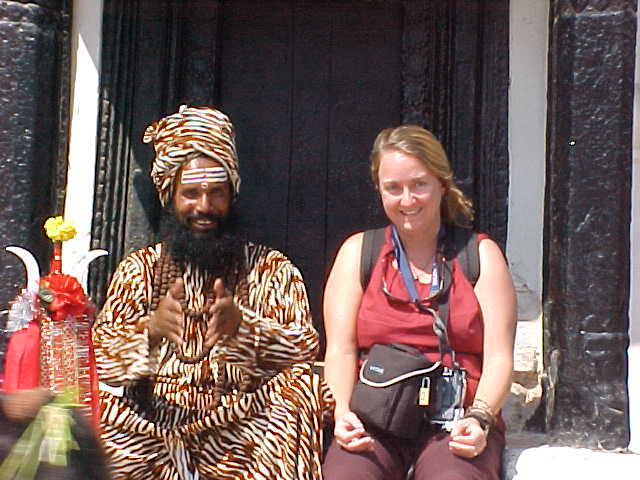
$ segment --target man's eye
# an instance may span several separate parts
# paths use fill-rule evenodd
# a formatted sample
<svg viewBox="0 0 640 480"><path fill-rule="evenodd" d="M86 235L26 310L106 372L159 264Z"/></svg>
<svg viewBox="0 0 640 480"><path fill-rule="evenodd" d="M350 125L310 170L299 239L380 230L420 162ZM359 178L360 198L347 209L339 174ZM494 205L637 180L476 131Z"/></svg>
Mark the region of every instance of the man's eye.
<svg viewBox="0 0 640 480"><path fill-rule="evenodd" d="M196 198L197 194L197 191L193 190L185 190L182 192L182 196L186 198L191 199Z"/></svg>

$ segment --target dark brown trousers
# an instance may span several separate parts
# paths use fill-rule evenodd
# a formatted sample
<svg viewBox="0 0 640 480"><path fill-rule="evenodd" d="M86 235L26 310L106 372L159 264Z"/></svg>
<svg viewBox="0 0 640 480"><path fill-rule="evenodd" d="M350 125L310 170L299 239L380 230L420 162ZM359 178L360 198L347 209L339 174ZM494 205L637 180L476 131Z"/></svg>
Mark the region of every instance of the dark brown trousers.
<svg viewBox="0 0 640 480"><path fill-rule="evenodd" d="M424 434L418 441L406 441L387 436L375 436L374 450L370 452L352 453L340 448L334 438L327 452L323 466L324 480L404 480L409 478L413 480L497 480L501 479L502 455L505 443L504 434L498 431L492 431L489 436L487 446L481 455L473 459L466 459L449 452L449 434L445 432ZM406 475L413 466L413 476Z"/></svg>

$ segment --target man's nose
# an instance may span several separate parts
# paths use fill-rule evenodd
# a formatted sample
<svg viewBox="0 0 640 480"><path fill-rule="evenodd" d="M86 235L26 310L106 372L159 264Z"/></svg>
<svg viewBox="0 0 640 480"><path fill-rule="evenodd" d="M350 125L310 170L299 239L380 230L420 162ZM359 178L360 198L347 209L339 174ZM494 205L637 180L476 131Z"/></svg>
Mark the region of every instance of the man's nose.
<svg viewBox="0 0 640 480"><path fill-rule="evenodd" d="M204 193L199 196L196 206L196 209L198 213L208 214L213 213L214 208L213 207L213 202L211 196L206 193Z"/></svg>

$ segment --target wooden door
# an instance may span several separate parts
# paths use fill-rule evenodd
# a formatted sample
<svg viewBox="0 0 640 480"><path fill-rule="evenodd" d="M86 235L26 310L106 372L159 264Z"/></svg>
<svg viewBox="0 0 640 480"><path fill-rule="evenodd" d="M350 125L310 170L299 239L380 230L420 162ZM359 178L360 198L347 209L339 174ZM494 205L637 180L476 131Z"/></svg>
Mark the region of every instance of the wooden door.
<svg viewBox="0 0 640 480"><path fill-rule="evenodd" d="M301 268L312 300L313 312L317 318L326 271L338 245L349 233L383 221L368 170L368 151L377 132L384 127L397 124L401 121L400 57L402 16L399 2L388 2L372 9L369 2L297 2L289 8L281 8L282 2L239 1L224 6L221 38L219 103L235 122L243 182L239 207L251 237L282 250Z"/></svg>
<svg viewBox="0 0 640 480"><path fill-rule="evenodd" d="M464 189L483 206L477 225L503 241L506 236L506 198L508 175L506 148L506 114L508 1L308 0L200 0L194 1L106 0L105 5L102 102L94 245L109 249L114 255L92 273L92 293L100 302L109 274L123 255L154 240L159 208L147 173L153 150L139 141L146 125L184 104L217 106L229 114L236 127L242 179L238 208L250 238L282 250L301 268L307 284L316 325L321 328L321 299L324 280L339 244L351 232L385 223L369 174L368 155L374 137L381 128L411 122L433 129L445 143Z"/></svg>

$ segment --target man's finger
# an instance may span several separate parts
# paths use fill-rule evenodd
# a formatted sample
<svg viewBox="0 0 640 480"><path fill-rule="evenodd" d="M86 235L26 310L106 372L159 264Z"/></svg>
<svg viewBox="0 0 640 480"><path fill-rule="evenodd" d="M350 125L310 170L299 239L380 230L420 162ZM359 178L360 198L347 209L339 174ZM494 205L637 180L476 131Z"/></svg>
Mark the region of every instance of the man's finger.
<svg viewBox="0 0 640 480"><path fill-rule="evenodd" d="M184 286L184 282L181 277L176 280L170 288L168 293L170 294L173 299L180 300L184 298L185 291Z"/></svg>
<svg viewBox="0 0 640 480"><path fill-rule="evenodd" d="M183 342L184 343L181 337L178 333L172 332L167 335L167 339L173 343L177 346L182 346Z"/></svg>
<svg viewBox="0 0 640 480"><path fill-rule="evenodd" d="M210 348L214 346L217 343L220 336L218 333L211 334L213 335L208 336L204 343L204 347L206 348Z"/></svg>
<svg viewBox="0 0 640 480"><path fill-rule="evenodd" d="M183 337L184 329L182 321L174 322L174 321L165 319L160 322L158 326L162 336L179 346L184 343L182 337Z"/></svg>
<svg viewBox="0 0 640 480"><path fill-rule="evenodd" d="M213 288L216 300L217 301L222 298L228 296L229 294L225 288L223 280L220 278L216 278Z"/></svg>

